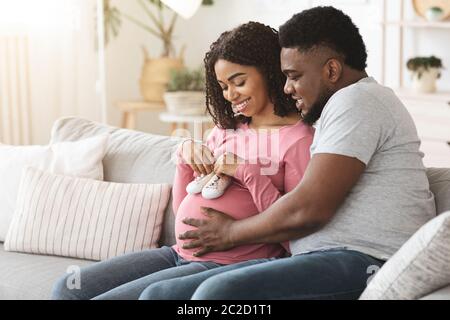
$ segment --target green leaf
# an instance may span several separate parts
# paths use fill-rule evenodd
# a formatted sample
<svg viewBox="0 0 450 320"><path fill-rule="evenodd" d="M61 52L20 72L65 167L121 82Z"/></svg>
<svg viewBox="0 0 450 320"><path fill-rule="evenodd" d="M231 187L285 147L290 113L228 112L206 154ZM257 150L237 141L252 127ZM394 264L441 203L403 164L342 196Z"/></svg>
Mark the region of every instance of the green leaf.
<svg viewBox="0 0 450 320"><path fill-rule="evenodd" d="M192 70L187 69L177 70L172 70L170 74L170 79L168 84L167 91L171 92L180 91L205 91L205 85L204 70L201 68Z"/></svg>
<svg viewBox="0 0 450 320"><path fill-rule="evenodd" d="M142 21L121 11L112 5L112 0L104 0L104 14L105 20L104 24L106 44L114 37L118 36L122 23L122 19L125 19L133 23L137 26L147 31L158 38L163 41L166 48L165 52L163 52L163 55L168 55L170 50L167 49L173 47L172 39L174 26L177 16L176 12L169 25L165 25L162 13L165 7L165 5L159 0L138 0L138 2L146 12L149 19L144 21ZM146 10L146 6L156 6L159 11L157 15L154 15L150 10ZM201 5L214 5L214 0L203 0Z"/></svg>
<svg viewBox="0 0 450 320"><path fill-rule="evenodd" d="M429 56L431 57L418 57L412 58L407 61L407 66L408 70L412 71L416 71L422 68L426 70L428 70L428 68L444 68L441 59L438 58L434 56Z"/></svg>

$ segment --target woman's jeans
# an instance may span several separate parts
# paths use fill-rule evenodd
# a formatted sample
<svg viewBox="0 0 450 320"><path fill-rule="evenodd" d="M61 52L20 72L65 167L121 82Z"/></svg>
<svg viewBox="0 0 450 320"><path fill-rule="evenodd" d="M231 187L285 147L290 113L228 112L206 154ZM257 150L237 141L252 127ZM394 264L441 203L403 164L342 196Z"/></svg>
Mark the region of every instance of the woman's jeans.
<svg viewBox="0 0 450 320"><path fill-rule="evenodd" d="M233 300L298 299L358 299L375 273L385 262L359 252L342 249L323 250L270 261L256 260L246 262L254 265L237 264L221 267L177 279L161 281L150 286L141 294L140 299L154 300L161 299Z"/></svg>
<svg viewBox="0 0 450 320"><path fill-rule="evenodd" d="M375 272L381 267L384 262L359 252L341 249L314 252L281 259L266 259L252 260L236 264L221 266L212 262L189 262L182 259L169 246L125 255L91 265L81 269L80 280L80 289L71 289L66 285L70 274L62 278L55 284L52 294L52 299L147 299L151 300L166 299L178 300L197 299L222 299L354 299L358 298Z"/></svg>
<svg viewBox="0 0 450 320"><path fill-rule="evenodd" d="M221 266L213 262L191 262L184 260L170 247L163 247L158 249L150 249L139 252L127 254L120 256L82 268L79 275L80 282L79 289L73 287L67 284L74 275L68 274L57 281L53 288L51 299L77 300L100 299L112 299L137 300L144 289L152 284L163 280L170 279L193 274Z"/></svg>

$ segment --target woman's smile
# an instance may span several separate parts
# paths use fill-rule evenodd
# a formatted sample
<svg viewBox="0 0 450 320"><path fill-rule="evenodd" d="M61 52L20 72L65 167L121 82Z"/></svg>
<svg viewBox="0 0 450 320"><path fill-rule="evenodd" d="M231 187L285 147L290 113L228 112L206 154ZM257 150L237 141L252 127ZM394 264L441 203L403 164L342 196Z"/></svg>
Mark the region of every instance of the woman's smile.
<svg viewBox="0 0 450 320"><path fill-rule="evenodd" d="M244 113L247 108L248 105L251 98L249 98L241 102L233 104L232 107L235 112Z"/></svg>

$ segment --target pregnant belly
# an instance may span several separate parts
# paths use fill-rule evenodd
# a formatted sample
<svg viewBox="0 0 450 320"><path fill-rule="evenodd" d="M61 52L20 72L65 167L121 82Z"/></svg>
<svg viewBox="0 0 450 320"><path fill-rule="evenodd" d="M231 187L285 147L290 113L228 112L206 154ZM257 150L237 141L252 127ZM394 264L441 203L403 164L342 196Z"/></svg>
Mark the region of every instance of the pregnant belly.
<svg viewBox="0 0 450 320"><path fill-rule="evenodd" d="M197 219L208 219L205 215L201 213L201 207L208 207L225 213L237 220L249 217L258 213L252 197L248 190L241 187L235 184L231 184L224 194L219 198L211 200L205 199L200 194L192 195L187 195L181 203L176 216L175 229L175 235L177 236L189 230L196 229L183 223L182 220L187 217ZM184 241L177 239L177 244L181 247Z"/></svg>
<svg viewBox="0 0 450 320"><path fill-rule="evenodd" d="M199 257L193 255L199 249L182 249L183 244L193 240L179 240L178 235L195 228L185 224L181 221L186 217L198 219L209 219L205 215L201 213L201 207L208 207L225 213L237 220L242 219L258 214L258 210L249 191L233 183L226 191L224 195L218 199L210 200L202 198L201 194L186 196L179 208L176 216L175 225L175 234L177 243L173 248L185 259L191 261L213 261L222 264L226 264L235 263L252 259L279 257L284 253L284 249L278 244L269 244L245 245L234 248L230 250L218 252L212 252Z"/></svg>

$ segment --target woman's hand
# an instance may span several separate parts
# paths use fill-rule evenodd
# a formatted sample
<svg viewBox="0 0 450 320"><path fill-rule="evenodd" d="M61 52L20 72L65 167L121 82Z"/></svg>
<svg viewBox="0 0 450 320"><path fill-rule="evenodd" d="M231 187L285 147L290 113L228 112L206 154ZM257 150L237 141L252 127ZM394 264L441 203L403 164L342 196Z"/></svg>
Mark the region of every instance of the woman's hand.
<svg viewBox="0 0 450 320"><path fill-rule="evenodd" d="M226 175L232 177L234 177L237 169L240 164L244 162L244 160L236 155L232 153L228 153L224 154L218 158L214 165L214 170L215 174L221 176Z"/></svg>
<svg viewBox="0 0 450 320"><path fill-rule="evenodd" d="M215 159L210 149L206 146L198 142L192 140L188 140L183 142L181 146L180 155L184 162L190 166L198 175L206 175L212 172L214 167Z"/></svg>

